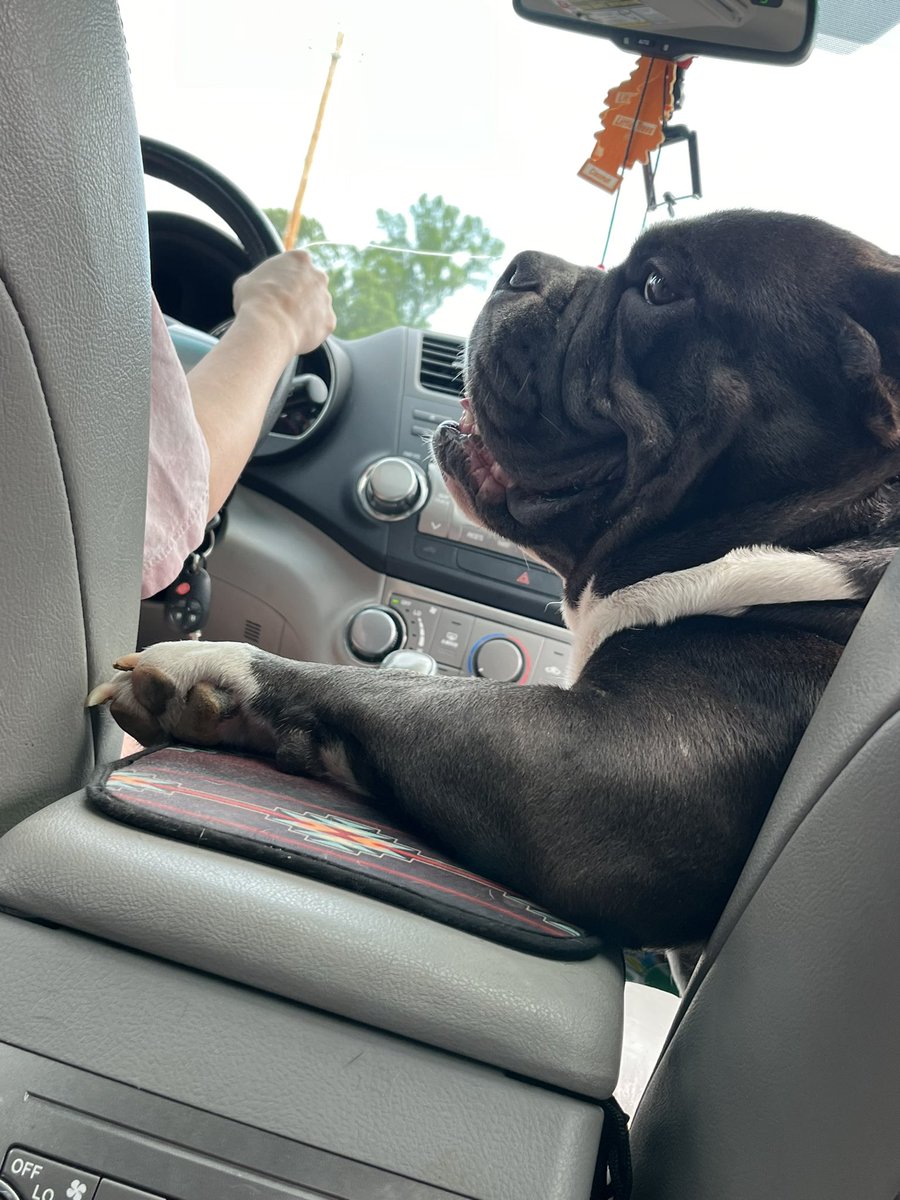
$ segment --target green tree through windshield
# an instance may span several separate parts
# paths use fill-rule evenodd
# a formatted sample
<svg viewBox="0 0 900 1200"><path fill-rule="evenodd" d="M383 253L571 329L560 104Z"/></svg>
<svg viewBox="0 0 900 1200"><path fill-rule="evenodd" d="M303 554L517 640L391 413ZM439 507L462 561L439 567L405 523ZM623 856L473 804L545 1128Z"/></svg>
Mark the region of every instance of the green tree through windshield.
<svg viewBox="0 0 900 1200"><path fill-rule="evenodd" d="M337 319L337 335L344 338L359 338L399 325L428 329L430 318L450 296L466 286L484 287L497 271L496 262L503 254L504 244L489 233L480 217L463 214L441 196L430 197L423 193L406 214L377 209L377 223L384 237L367 248L330 244L322 224L314 218L302 217L298 245L308 248L315 261L328 273ZM288 220L287 209L271 208L264 210L282 235Z"/></svg>

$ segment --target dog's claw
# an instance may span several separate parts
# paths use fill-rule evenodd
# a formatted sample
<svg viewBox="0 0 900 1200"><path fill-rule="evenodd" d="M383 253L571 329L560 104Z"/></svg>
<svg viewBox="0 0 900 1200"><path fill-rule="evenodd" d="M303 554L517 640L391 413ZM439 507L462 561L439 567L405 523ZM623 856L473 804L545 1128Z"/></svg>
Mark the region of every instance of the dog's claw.
<svg viewBox="0 0 900 1200"><path fill-rule="evenodd" d="M117 690L113 682L106 682L94 688L88 695L84 703L86 708L90 708L104 704L110 701L115 695Z"/></svg>
<svg viewBox="0 0 900 1200"><path fill-rule="evenodd" d="M85 707L89 708L105 704L114 698L117 694L119 689L116 681L112 680L101 684L92 689L85 701ZM140 653L134 652L119 657L113 664L114 669L126 672L133 671L137 665L140 658Z"/></svg>

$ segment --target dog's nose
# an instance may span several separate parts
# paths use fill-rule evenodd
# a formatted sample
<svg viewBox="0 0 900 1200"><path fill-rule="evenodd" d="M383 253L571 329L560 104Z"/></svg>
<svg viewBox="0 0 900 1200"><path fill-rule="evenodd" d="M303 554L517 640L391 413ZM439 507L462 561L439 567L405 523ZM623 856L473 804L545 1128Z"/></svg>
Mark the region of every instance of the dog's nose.
<svg viewBox="0 0 900 1200"><path fill-rule="evenodd" d="M497 290L527 291L539 292L541 288L540 256L537 252L527 251L516 256L510 263L498 281L496 286Z"/></svg>

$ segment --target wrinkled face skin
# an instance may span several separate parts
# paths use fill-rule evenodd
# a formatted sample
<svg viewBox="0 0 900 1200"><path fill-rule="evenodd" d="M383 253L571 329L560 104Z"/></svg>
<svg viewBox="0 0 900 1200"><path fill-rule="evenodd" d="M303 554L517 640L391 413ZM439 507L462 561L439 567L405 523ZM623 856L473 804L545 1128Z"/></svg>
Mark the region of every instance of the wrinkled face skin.
<svg viewBox="0 0 900 1200"><path fill-rule="evenodd" d="M456 501L481 523L534 553L571 581L665 533L668 550L630 570L636 577L705 559L702 530L734 526L734 545L766 539L764 512L795 497L823 493L861 475L884 474L897 436L896 413L882 393L896 384L899 316L883 317L890 296L893 315L900 311L898 262L867 243L813 219L745 211L656 226L637 242L625 263L607 272L529 251L516 257L501 276L475 324L467 349L465 409L460 423L443 425L434 437L434 456Z"/></svg>

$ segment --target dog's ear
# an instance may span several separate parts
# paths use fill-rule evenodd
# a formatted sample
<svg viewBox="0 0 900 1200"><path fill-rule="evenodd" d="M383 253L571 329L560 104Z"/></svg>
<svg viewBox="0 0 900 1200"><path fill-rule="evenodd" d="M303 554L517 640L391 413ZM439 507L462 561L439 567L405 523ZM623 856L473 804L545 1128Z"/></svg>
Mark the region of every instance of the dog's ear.
<svg viewBox="0 0 900 1200"><path fill-rule="evenodd" d="M846 378L862 390L867 406L864 416L869 429L888 449L900 448L900 260L885 255L883 263L871 267L857 276L854 301L849 307L852 312L842 311L838 319L836 348Z"/></svg>
<svg viewBox="0 0 900 1200"><path fill-rule="evenodd" d="M873 434L887 447L893 449L900 447L900 380L886 370L879 345L874 336L860 324L845 314L841 314L837 332L836 346L843 370L848 380L863 390L868 410L865 414L866 424Z"/></svg>

